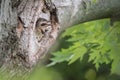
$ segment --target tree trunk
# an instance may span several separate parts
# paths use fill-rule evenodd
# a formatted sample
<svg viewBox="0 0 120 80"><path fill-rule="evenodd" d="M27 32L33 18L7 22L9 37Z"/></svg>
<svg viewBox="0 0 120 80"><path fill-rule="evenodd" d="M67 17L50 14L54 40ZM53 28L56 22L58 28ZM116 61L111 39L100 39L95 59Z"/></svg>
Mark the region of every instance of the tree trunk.
<svg viewBox="0 0 120 80"><path fill-rule="evenodd" d="M0 0L0 66L4 66L2 65L13 67L13 68L16 66L30 68L37 63L40 58L45 54L46 54L48 50L54 42L58 36L58 32L59 30L59 34L68 27L79 23L98 19L107 18L111 18L113 19L117 17L118 18L120 14L120 0L96 0L95 4L92 0L52 0L52 3L51 0Z"/></svg>

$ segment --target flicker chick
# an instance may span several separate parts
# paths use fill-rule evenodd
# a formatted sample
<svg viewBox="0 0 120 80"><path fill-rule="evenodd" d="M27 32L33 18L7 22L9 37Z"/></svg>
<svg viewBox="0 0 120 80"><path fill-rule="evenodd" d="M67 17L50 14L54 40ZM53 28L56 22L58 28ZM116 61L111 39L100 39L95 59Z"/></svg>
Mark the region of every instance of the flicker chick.
<svg viewBox="0 0 120 80"><path fill-rule="evenodd" d="M45 20L47 19L41 18L39 18L36 23L36 26L35 31L36 37L39 43L40 41L41 40L43 36L47 36L50 31L52 30L51 23L52 22Z"/></svg>

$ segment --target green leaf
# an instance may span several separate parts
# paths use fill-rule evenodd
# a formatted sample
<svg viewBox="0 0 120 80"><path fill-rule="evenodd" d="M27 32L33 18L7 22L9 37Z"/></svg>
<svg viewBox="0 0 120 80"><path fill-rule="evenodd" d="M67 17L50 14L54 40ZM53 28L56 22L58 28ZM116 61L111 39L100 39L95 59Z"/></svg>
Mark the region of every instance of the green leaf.
<svg viewBox="0 0 120 80"><path fill-rule="evenodd" d="M68 51L64 49L60 52L53 53L53 55L54 57L50 59L53 63L51 64L55 63L53 64L58 63L65 61L68 61L70 56L71 56L71 53L70 52L66 52Z"/></svg>
<svg viewBox="0 0 120 80"><path fill-rule="evenodd" d="M51 64L54 64L66 61L70 64L75 62L76 60L80 59L82 61L85 54L89 55L89 57L88 61L90 62L90 61L94 64L95 64L96 69L98 69L100 65L101 64L106 63L104 64L108 64L112 62L112 67L111 69L112 73L117 73L118 75L119 71L117 72L117 69L120 63L119 62L120 58L119 55L120 57L119 51L120 53L120 22L114 22L116 23L112 26L110 26L110 20L108 19L102 19L104 20L99 20L88 22L71 27L65 31L62 35L62 39L64 37L68 39L66 41L74 45L68 46L70 47L66 49L62 49L61 51L56 52L52 54L54 56L50 59L54 62ZM98 0L93 0L93 2L96 2ZM66 45L68 45L67 43Z"/></svg>
<svg viewBox="0 0 120 80"><path fill-rule="evenodd" d="M95 63L95 68L98 70L100 66L99 63Z"/></svg>
<svg viewBox="0 0 120 80"><path fill-rule="evenodd" d="M88 59L89 62L95 60L98 55L99 57L99 51L97 50L93 50L95 51L91 51L93 52L89 54L89 61Z"/></svg>
<svg viewBox="0 0 120 80"><path fill-rule="evenodd" d="M71 64L76 61L76 60L80 58L80 60L82 60L84 55L87 51L87 49L83 46L81 46L72 52L74 52L72 59L69 61L69 64Z"/></svg>

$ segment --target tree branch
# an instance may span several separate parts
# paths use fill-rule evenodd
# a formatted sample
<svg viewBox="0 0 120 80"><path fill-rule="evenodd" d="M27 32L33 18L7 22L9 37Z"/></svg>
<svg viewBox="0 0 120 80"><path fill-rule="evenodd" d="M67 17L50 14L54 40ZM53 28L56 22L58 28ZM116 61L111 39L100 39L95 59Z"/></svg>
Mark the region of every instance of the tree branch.
<svg viewBox="0 0 120 80"><path fill-rule="evenodd" d="M120 0L96 0L95 4L94 2L91 1L93 0L70 0L72 1L68 0L54 0L54 2L56 5L58 9L59 19L60 19L61 31L66 29L66 28L76 24L79 24L80 23L89 21L94 20L106 18L110 18L115 15L118 14L120 15Z"/></svg>
<svg viewBox="0 0 120 80"><path fill-rule="evenodd" d="M47 6L45 1L45 0L3 0L1 1L0 2L0 62L1 60L0 65L3 65L4 63L15 64L18 66L22 66L31 67L38 61L42 54L45 54L49 48L50 48L52 43L54 43L55 40L58 35L59 23L60 25L60 32L61 32L66 29L66 28L76 24L89 21L94 20L105 18L113 18L120 15L120 0L97 0L97 2L93 3L92 0L52 0L52 3L47 3ZM50 1L51 0L47 0L46 1ZM58 10L58 14L56 13Z"/></svg>

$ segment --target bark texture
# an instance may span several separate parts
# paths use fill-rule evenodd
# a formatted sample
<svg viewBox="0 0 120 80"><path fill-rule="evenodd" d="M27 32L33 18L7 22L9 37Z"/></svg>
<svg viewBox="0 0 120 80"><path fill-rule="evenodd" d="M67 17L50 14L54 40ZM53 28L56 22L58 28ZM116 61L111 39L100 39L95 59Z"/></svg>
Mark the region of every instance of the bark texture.
<svg viewBox="0 0 120 80"><path fill-rule="evenodd" d="M94 0L53 0L53 1L56 5L56 6L58 9L58 15L60 22L61 27L61 31L62 31L71 26L77 24L84 22L95 20L99 19L108 18L119 17L120 15L120 0L96 0L95 4L94 2L91 2ZM115 16L116 15L118 16Z"/></svg>
<svg viewBox="0 0 120 80"><path fill-rule="evenodd" d="M1 4L0 29L0 52L1 66L3 65L13 67L13 68L16 66L30 68L34 65L35 65L38 60L46 53L51 45L55 40L57 36L57 34L59 27L59 23L57 15L57 10L55 6L52 2L48 1L40 0L2 0ZM46 17L42 16L45 15Z"/></svg>
<svg viewBox="0 0 120 80"><path fill-rule="evenodd" d="M7 66L16 67L16 66L30 68L37 63L40 58L45 54L54 42L56 39L58 35L58 29L60 33L61 32L66 29L66 28L79 23L88 21L93 20L105 18L114 18L119 17L120 13L120 0L97 0L97 2L93 3L92 0L52 0L52 3L51 0L0 0L0 66L4 66L3 65ZM59 29L60 26L60 31Z"/></svg>

